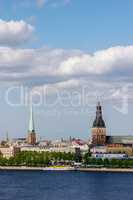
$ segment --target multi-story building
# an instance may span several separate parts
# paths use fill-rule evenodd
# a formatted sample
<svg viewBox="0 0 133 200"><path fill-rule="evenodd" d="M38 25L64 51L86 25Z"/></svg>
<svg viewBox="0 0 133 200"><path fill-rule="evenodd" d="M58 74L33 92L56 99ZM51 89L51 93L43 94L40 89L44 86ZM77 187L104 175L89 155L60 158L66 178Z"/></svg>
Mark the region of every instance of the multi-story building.
<svg viewBox="0 0 133 200"><path fill-rule="evenodd" d="M32 146L34 145L23 145L19 148L21 148L21 151L28 151L45 152L64 152L68 153L69 152L74 153L75 151L75 149L79 148L81 152L88 152L88 147L87 143L79 139L75 139L70 142L69 140L54 140L48 143L48 145L39 145L41 144L36 145Z"/></svg>
<svg viewBox="0 0 133 200"><path fill-rule="evenodd" d="M122 136L118 135L113 136L109 135L106 134L106 126L102 116L102 108L99 102L96 108L96 117L93 123L92 131L91 148L91 152L94 153L102 153L102 151L105 153L123 153L130 155L130 156L133 155L133 136L123 135Z"/></svg>
<svg viewBox="0 0 133 200"><path fill-rule="evenodd" d="M13 157L18 153L20 152L20 148L19 147L9 146L10 147L6 146L8 147L4 146L2 147L0 147L0 152L2 156L8 159L11 157Z"/></svg>

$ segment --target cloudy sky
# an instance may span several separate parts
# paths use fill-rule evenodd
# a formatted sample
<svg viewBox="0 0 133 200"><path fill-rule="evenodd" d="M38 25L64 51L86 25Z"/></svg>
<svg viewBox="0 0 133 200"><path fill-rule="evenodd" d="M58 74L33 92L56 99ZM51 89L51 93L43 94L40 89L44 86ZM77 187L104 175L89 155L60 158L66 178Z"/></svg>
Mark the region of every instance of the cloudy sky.
<svg viewBox="0 0 133 200"><path fill-rule="evenodd" d="M26 135L28 129L29 103L31 99L34 106L35 124L38 137L47 138L57 138L73 136L77 137L88 138L90 134L92 125L95 115L95 108L97 101L101 101L108 134L133 134L133 125L132 121L133 113L133 23L133 0L109 0L111 1L103 0L100 1L96 0L26 0L21 1L15 0L0 0L0 93L1 127L0 125L1 138L4 138L7 131L10 137L21 137Z"/></svg>

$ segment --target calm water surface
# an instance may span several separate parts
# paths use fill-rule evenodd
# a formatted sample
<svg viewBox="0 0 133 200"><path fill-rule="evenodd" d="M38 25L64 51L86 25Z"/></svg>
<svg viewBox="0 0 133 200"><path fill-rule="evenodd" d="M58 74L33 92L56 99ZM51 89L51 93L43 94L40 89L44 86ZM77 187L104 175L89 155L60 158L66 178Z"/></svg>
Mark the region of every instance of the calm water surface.
<svg viewBox="0 0 133 200"><path fill-rule="evenodd" d="M35 172L29 171L31 172L20 171L22 172L14 171L0 171L0 200L133 200L133 173L106 173L72 172L38 172L40 171Z"/></svg>

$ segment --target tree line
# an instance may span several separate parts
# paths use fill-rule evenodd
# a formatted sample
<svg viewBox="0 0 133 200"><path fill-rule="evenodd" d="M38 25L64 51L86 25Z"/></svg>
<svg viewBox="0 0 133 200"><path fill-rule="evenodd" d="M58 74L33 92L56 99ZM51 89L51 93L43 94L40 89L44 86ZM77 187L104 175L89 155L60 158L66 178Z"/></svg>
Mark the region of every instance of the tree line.
<svg viewBox="0 0 133 200"><path fill-rule="evenodd" d="M23 166L38 167L42 167L54 165L73 165L75 161L76 162L81 162L83 167L97 167L116 168L133 168L133 160L127 159L106 159L108 158L103 159L99 158L92 158L90 152L87 153L81 156L81 154L72 153L58 152L39 152L25 151L19 153L15 156L8 159L3 157L4 156L0 155L0 166Z"/></svg>
<svg viewBox="0 0 133 200"><path fill-rule="evenodd" d="M104 158L105 159L99 158L94 158L89 155L91 154L86 153L83 158L83 162L85 167L99 167L114 168L133 168L133 159L118 159L114 158L110 159Z"/></svg>
<svg viewBox="0 0 133 200"><path fill-rule="evenodd" d="M40 152L24 151L26 152L21 152L19 153L15 156L8 159L1 156L0 157L0 166L41 166L46 166L54 164L63 162L67 164L68 162L68 164L74 160L75 160L75 154L73 153L54 152Z"/></svg>

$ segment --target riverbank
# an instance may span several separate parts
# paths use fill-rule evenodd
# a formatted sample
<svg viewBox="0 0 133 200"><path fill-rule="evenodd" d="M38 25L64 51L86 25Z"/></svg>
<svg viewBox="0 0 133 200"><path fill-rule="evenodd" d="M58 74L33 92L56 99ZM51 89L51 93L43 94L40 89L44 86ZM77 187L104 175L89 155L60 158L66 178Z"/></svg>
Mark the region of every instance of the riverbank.
<svg viewBox="0 0 133 200"><path fill-rule="evenodd" d="M79 171L88 172L129 172L133 173L133 168L80 168Z"/></svg>
<svg viewBox="0 0 133 200"><path fill-rule="evenodd" d="M71 171L88 172L122 172L133 173L133 168L78 168L67 166L60 166L44 167L32 167L20 166L22 167L18 166L19 167L15 166L0 166L0 170L18 171Z"/></svg>
<svg viewBox="0 0 133 200"><path fill-rule="evenodd" d="M23 171L72 171L76 169L74 167L64 166L59 166L45 167L33 167L19 166L0 166L0 170L12 170L16 171L16 170L21 171L25 170Z"/></svg>

